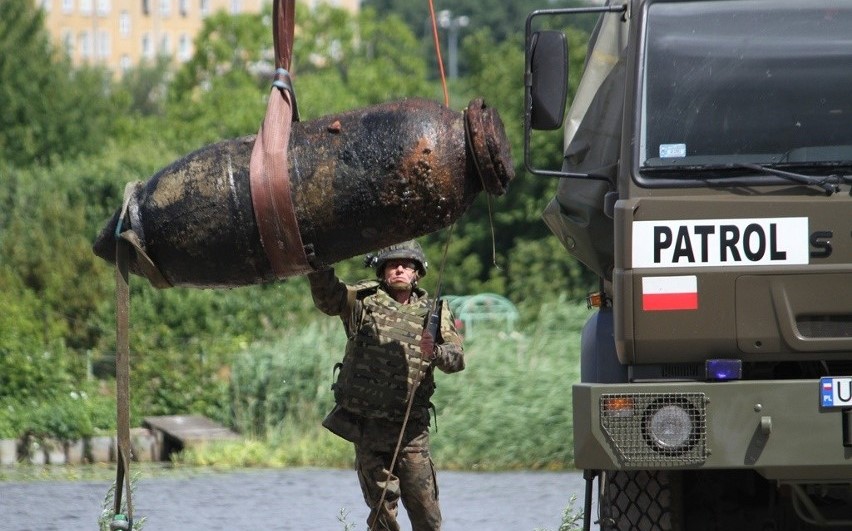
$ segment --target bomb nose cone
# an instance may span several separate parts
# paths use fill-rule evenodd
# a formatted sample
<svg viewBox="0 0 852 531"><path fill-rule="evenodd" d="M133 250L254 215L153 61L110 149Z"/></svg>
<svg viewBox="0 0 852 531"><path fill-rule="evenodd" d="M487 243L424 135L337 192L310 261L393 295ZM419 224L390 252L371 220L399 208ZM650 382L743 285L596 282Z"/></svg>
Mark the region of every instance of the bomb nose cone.
<svg viewBox="0 0 852 531"><path fill-rule="evenodd" d="M116 242L115 231L120 213L116 212L103 228L94 241L92 248L95 255L110 263L115 263L116 247Z"/></svg>

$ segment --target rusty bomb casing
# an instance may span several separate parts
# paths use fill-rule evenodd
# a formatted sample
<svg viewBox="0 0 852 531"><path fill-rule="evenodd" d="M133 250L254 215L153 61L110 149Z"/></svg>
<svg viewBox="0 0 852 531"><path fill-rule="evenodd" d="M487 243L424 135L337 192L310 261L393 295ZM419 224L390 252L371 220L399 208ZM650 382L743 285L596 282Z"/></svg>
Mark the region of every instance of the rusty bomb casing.
<svg viewBox="0 0 852 531"><path fill-rule="evenodd" d="M502 195L515 174L500 115L478 99L471 101L465 113L455 112L438 103L423 99L408 99L292 124L288 160L291 197L300 235L310 267L318 269L350 257L439 230L453 223L466 211L483 187L489 194ZM279 278L271 267L261 240L252 200L249 166L255 135L215 143L198 150L160 170L146 182L133 184L121 230L131 229L138 237L138 244L170 286L211 287L233 287L269 282ZM114 264L119 209L100 233L93 246L96 255ZM131 248L130 271L146 277L139 253Z"/></svg>

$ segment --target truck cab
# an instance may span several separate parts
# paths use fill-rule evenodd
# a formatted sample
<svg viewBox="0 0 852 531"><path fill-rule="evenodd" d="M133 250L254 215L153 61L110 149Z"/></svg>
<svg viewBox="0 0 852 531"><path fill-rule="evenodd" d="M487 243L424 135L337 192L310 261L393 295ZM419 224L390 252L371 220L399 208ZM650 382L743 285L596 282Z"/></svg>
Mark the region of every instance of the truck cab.
<svg viewBox="0 0 852 531"><path fill-rule="evenodd" d="M599 515L585 515L604 529L852 529L852 62L852 4L825 0L634 0L587 8L539 10L527 17L524 163L531 174L560 180L556 195L544 209L543 220L568 251L600 277L600 292L589 298L595 308L585 328L581 348L581 382L573 386L574 448L576 466L586 471L589 498L596 478ZM568 65L564 33L541 29L582 13L600 13L583 65ZM529 146L533 130L564 129L564 160L561 168L537 168ZM584 72L565 117L568 69Z"/></svg>

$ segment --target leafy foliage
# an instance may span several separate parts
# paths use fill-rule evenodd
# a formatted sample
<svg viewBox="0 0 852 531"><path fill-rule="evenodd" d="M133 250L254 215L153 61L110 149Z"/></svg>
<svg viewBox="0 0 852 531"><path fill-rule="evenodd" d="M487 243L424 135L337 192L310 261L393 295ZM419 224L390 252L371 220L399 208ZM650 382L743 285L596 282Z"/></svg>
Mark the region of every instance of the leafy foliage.
<svg viewBox="0 0 852 531"><path fill-rule="evenodd" d="M438 387L435 397L439 427L447 436L434 438L435 453L450 466L488 468L560 468L569 465L573 459L569 382L579 380L579 334L587 313L586 309L563 298L541 304L533 322L511 335L496 333L479 335L465 344L467 368L456 377L450 375L437 379Z"/></svg>
<svg viewBox="0 0 852 531"><path fill-rule="evenodd" d="M272 67L267 56L272 47L271 28L268 18L260 14L229 15L221 11L207 19L195 42L196 54L177 73L169 88L166 110L167 118L164 131L171 143L180 151L187 151L223 139L256 133L264 112Z"/></svg>
<svg viewBox="0 0 852 531"><path fill-rule="evenodd" d="M467 17L467 25L460 28L459 38L463 41L487 28L496 42L509 41L523 34L525 21L528 14L537 9L544 9L585 6L586 2L579 0L517 0L510 2L499 0L435 0L434 5L436 16L440 21L441 11L448 11L452 18ZM412 2L408 0L363 0L363 6L372 8L381 13L397 13L419 39L421 52L430 65L430 73L437 77L432 29L428 2ZM474 70L470 55L464 55L459 58L459 67L462 75L468 74ZM440 45L445 54L449 47L448 38L449 29L438 26ZM587 32L591 31L591 26L587 23L581 29ZM520 78L517 71L513 77Z"/></svg>
<svg viewBox="0 0 852 531"><path fill-rule="evenodd" d="M169 72L170 62L168 57L160 56L151 64L144 62L140 63L137 67L126 72L119 82L119 87L127 94L131 110L142 116L158 116L163 114L169 85Z"/></svg>
<svg viewBox="0 0 852 531"><path fill-rule="evenodd" d="M102 500L102 505L101 512L98 519L98 531L110 531L111 525L116 519L115 505L116 483L113 482ZM128 512L127 501L128 496L134 496L137 489L140 474L137 473L130 478L130 493L124 493L121 502L120 514L126 518L127 510ZM147 517L143 516L135 516L131 530L136 531L143 529Z"/></svg>
<svg viewBox="0 0 852 531"><path fill-rule="evenodd" d="M510 335L483 323L483 333L465 342L467 369L457 374L436 373L437 391L433 398L437 412L437 429L432 436L433 449L443 468L513 469L522 468L558 469L572 465L570 398L567 383L578 378L579 334L589 310L562 299L543 304L533 322ZM318 431L319 423L332 407L333 363L342 359L345 336L337 318L322 317L305 328L286 330L278 340L253 344L235 359L232 374L236 423L243 433L253 436L246 442L184 452L180 460L185 463L224 466L349 466L352 447L323 429ZM257 437L271 442L265 445L257 441Z"/></svg>
<svg viewBox="0 0 852 531"><path fill-rule="evenodd" d="M43 24L42 14L31 0L4 0L0 5L0 77L3 81L0 88L0 162L6 161L18 165L37 163L45 164L64 157L96 152L114 128L124 119L120 110L122 100L111 94L108 73L89 68L72 70L67 60L59 55L52 47Z"/></svg>
<svg viewBox="0 0 852 531"><path fill-rule="evenodd" d="M45 319L43 314L47 309L33 292L20 284L14 276L9 273L9 266L0 266L0 306L3 310L0 314L0 375L0 399L7 397L15 397L21 399L49 396L58 388L64 388L70 381L65 358L46 349L52 337L60 336L64 332L62 328Z"/></svg>
<svg viewBox="0 0 852 531"><path fill-rule="evenodd" d="M64 442L71 442L91 436L98 432L111 431L115 429L115 408L114 397L96 382L85 382L81 384L67 382L65 386L55 387L40 396L21 396L8 394L0 397L0 438L34 439L39 440L52 439Z"/></svg>
<svg viewBox="0 0 852 531"><path fill-rule="evenodd" d="M197 54L171 78L161 64L143 65L118 84L95 69L72 69L48 44L40 16L29 0L0 1L0 7L0 179L0 355L0 402L14 395L31 412L53 397L68 397L88 375L108 381L113 375L115 343L112 269L92 255L91 242L122 201L124 184L145 179L181 155L213 141L256 133L263 115L269 90L271 37L268 17L211 15L196 43ZM304 279L221 291L184 289L155 290L137 277L131 281L132 414L202 413L256 433L277 429L281 421L326 408L330 360L339 355L340 339L329 320L320 325ZM515 157L517 178L504 198L479 199L453 230L442 275L438 275L448 230L422 239L433 268L423 285L433 293L440 277L446 294L468 294L491 290L519 303L526 325L536 320L540 296L523 305L528 293L563 295L565 301L579 298L593 281L562 249L540 221L540 212L555 189L555 181L524 176L521 163L523 46L514 14L506 24L482 22L471 26L462 49L465 76L451 84L451 108L460 109L476 95L500 111ZM406 7L373 1L356 16L326 5L300 13L293 68L302 119L412 96L435 97L442 93L429 74L433 72L419 37L423 19L412 23ZM545 163L560 164L561 137L534 137L534 149ZM109 425L108 393L84 405L94 429ZM40 410L47 431L64 431L73 412L57 406ZM351 280L371 276L356 257L336 265L341 277ZM465 2L452 9L469 6L484 17L527 7ZM572 33L572 60L582 62L582 33ZM331 345L321 341L322 333L337 337ZM45 97L43 87L62 86ZM9 413L6 426L20 426ZM543 349L542 359L557 355Z"/></svg>
<svg viewBox="0 0 852 531"><path fill-rule="evenodd" d="M414 36L398 17L391 15L380 18L372 9L361 10L356 19L344 10L321 3L301 27L299 45L294 51L294 67L300 110L304 119L410 96L428 96L435 88L426 82L426 71Z"/></svg>
<svg viewBox="0 0 852 531"><path fill-rule="evenodd" d="M257 344L244 351L234 360L232 382L234 412L236 424L243 433L263 436L281 430L285 422L307 416L315 419L320 418L331 409L333 402L329 391L331 383L331 368L341 356L345 339L336 320L324 319L320 321L314 321L297 333L291 333L272 344Z"/></svg>
<svg viewBox="0 0 852 531"><path fill-rule="evenodd" d="M519 35L502 42L495 42L489 30L482 30L466 39L463 53L468 57L471 73L464 80L464 94L470 98L481 95L489 106L499 110L514 155L516 177L506 195L496 199L482 195L459 222L454 230L447 260L455 272L447 280L447 292L461 294L489 291L500 293L515 301L524 302L526 293L548 293L556 289L578 300L594 286L595 278L561 248L540 219L547 198L554 196L557 180L528 175L523 168L523 79L519 74L524 68L523 45ZM531 151L538 156L537 163L554 169L561 166L561 137L558 133L534 135ZM583 63L585 47L572 45L572 62ZM569 90L573 94L579 80L572 78ZM575 30L569 30L572 39L580 39L580 34ZM430 239L430 243L447 237L442 234ZM437 252L430 246L430 255L435 256Z"/></svg>

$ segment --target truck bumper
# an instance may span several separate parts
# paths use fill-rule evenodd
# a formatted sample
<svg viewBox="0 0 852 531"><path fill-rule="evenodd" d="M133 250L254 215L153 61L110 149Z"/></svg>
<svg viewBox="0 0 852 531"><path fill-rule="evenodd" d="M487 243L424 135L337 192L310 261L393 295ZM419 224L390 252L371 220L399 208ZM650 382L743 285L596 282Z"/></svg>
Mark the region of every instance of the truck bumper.
<svg viewBox="0 0 852 531"><path fill-rule="evenodd" d="M768 479L805 481L848 480L852 475L852 447L843 445L849 443L850 411L820 408L819 380L786 380L779 381L683 382L616 384L578 384L573 386L574 447L575 464L578 468L604 470L639 469L734 469L739 468L754 469ZM660 418L653 420L654 413L666 407L669 419L690 433L684 444L671 446L657 442L651 433L652 423L658 431Z"/></svg>

